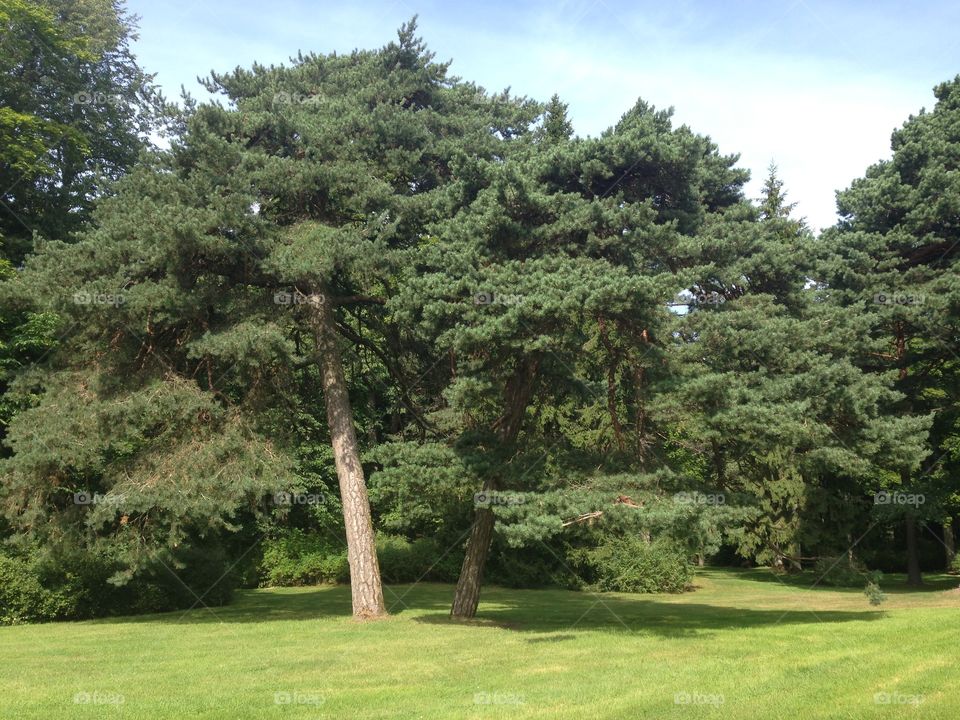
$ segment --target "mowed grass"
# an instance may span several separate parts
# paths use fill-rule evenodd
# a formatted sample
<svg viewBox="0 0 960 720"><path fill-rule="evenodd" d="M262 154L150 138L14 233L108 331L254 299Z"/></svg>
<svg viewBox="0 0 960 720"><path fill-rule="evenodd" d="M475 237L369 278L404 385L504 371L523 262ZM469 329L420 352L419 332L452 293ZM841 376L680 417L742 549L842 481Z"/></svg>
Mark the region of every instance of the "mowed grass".
<svg viewBox="0 0 960 720"><path fill-rule="evenodd" d="M697 590L680 595L628 595L486 588L476 622L451 622L447 616L452 587L433 584L388 587L386 596L393 613L389 619L365 623L351 621L348 587L247 590L229 607L119 619L0 628L0 718L202 718L235 720L239 718L628 718L960 718L960 579L928 576L928 589L909 592L898 578L887 579L888 602L874 609L858 590L810 589L813 576L783 579L764 571L705 570L697 576Z"/></svg>

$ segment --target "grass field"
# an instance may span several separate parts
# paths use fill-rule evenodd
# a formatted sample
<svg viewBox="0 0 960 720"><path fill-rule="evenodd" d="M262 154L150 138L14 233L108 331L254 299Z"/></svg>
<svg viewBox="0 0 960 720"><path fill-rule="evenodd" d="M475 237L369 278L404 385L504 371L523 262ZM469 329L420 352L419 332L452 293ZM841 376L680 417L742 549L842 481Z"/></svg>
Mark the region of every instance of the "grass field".
<svg viewBox="0 0 960 720"><path fill-rule="evenodd" d="M960 579L928 576L929 588L909 593L897 577L884 582L889 601L877 610L856 590L808 589L814 577L781 579L765 571L706 570L697 576L695 592L649 596L487 588L475 623L453 623L446 618L452 587L430 584L387 588L391 618L361 625L350 620L348 587L246 590L231 607L132 618L0 628L0 718L210 718L702 718L960 718Z"/></svg>

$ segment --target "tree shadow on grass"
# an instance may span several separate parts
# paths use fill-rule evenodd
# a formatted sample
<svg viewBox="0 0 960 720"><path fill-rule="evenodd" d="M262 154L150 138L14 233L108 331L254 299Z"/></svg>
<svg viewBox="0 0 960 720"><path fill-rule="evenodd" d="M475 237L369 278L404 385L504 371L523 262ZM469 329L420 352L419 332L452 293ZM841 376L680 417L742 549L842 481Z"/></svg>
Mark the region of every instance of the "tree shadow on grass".
<svg viewBox="0 0 960 720"><path fill-rule="evenodd" d="M795 589L861 594L863 590L863 585L840 587L825 584L820 575L809 569L798 573L778 573L767 568L743 569L716 571L716 577L732 577L741 580L785 585ZM960 577L944 574L924 574L924 585L917 587L908 585L904 574L888 574L884 573L880 582L881 591L890 594L903 594L937 592L956 589L960 584ZM708 578L713 574L708 570L704 573Z"/></svg>
<svg viewBox="0 0 960 720"><path fill-rule="evenodd" d="M230 623L256 623L278 621L294 621L350 618L352 613L351 591L349 585L322 585L308 587L259 589L237 591L233 602L227 605L206 607L202 597L193 608L144 615L111 617L87 621L97 623L123 623L156 622L165 624ZM385 603L391 616L411 610L421 611L448 608L454 587L435 583L423 583L412 586L384 586Z"/></svg>
<svg viewBox="0 0 960 720"><path fill-rule="evenodd" d="M467 621L450 619L447 612L419 614L413 620L427 624L455 626L472 625L535 633L561 633L550 637L531 639L531 642L559 641L571 638L569 631L603 631L617 633L651 634L669 638L690 636L714 631L783 625L876 621L884 618L884 612L875 610L849 611L756 609L688 602L671 602L657 596L631 596L584 593L567 593L562 597L549 597L556 591L542 591L542 595L534 596L528 591L511 591L507 597L501 589L486 594L479 609L477 619Z"/></svg>
<svg viewBox="0 0 960 720"><path fill-rule="evenodd" d="M678 596L600 594L562 590L516 590L490 586L484 590L477 618L469 621L449 619L449 610L454 588L450 585L423 583L411 586L385 586L385 599L393 617L408 617L419 623L438 626L486 628L538 634L545 637L530 637L529 642L560 642L575 638L578 631L631 632L669 637L681 637L722 630L797 624L835 623L880 620L885 614L875 610L853 611L816 611L742 608L678 600ZM349 586L241 591L233 605L208 609L199 607L189 611L127 618L115 618L96 622L151 622L164 624L255 623L282 621L336 621L349 619L352 610Z"/></svg>
<svg viewBox="0 0 960 720"><path fill-rule="evenodd" d="M435 583L384 586L384 597L392 617L410 617L417 622L432 625L487 627L534 633L561 633L545 637L530 637L529 642L560 642L575 638L571 631L597 630L614 633L635 632L671 638L721 630L782 625L874 621L885 617L881 610L846 611L763 608L742 608L703 602L687 602L687 596L602 594L564 590L518 590L489 586L484 589L477 618L471 621L453 620L448 617L454 586ZM350 587L346 585L300 588L280 588L240 591L231 605L208 608L199 605L195 608L167 613L87 621L98 623L133 623L190 624L349 620L351 613ZM746 571L742 577L755 572L753 579L764 580L758 572Z"/></svg>

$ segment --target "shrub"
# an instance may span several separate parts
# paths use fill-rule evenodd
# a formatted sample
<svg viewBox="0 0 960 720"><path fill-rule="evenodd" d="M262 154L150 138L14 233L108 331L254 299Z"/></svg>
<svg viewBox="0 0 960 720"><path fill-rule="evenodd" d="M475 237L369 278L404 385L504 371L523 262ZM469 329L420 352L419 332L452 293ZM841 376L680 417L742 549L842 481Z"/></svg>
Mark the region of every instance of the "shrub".
<svg viewBox="0 0 960 720"><path fill-rule="evenodd" d="M455 581L459 572L461 559L453 552L445 554L439 543L433 538L418 538L412 541L402 536L385 534L377 536L377 551L382 579L386 583L407 583L421 580L444 581Z"/></svg>
<svg viewBox="0 0 960 720"><path fill-rule="evenodd" d="M284 532L277 537L266 541L260 568L261 584L272 586L292 586L344 582L349 581L349 568L346 547L335 545L332 539L316 533L309 533L296 528Z"/></svg>
<svg viewBox="0 0 960 720"><path fill-rule="evenodd" d="M861 561L855 558L851 558L847 555L840 556L827 556L818 558L814 567L814 574L820 584L835 587L856 587L872 580L874 576Z"/></svg>
<svg viewBox="0 0 960 720"><path fill-rule="evenodd" d="M53 590L44 586L34 564L24 559L4 556L0 556L0 624L16 624L64 618L74 616L76 605L71 599L69 591Z"/></svg>
<svg viewBox="0 0 960 720"><path fill-rule="evenodd" d="M32 557L0 555L0 624L10 624L168 611L202 605L212 606L225 604L231 599L236 580L229 571L230 559L220 546L212 544L202 548L184 546L163 562L156 561L142 568L123 585L110 581L120 568L120 564L104 554L91 551L76 551Z"/></svg>
<svg viewBox="0 0 960 720"><path fill-rule="evenodd" d="M862 586L864 593L872 605L880 605L887 599L879 584L883 574L879 571L871 571L860 561L847 555L833 557L829 556L819 558L814 567L815 576L820 584L837 587L853 587Z"/></svg>
<svg viewBox="0 0 960 720"><path fill-rule="evenodd" d="M693 576L693 567L687 560L684 549L666 538L649 543L638 537L608 538L598 547L581 554L580 559L595 590L639 593L682 592L690 587Z"/></svg>
<svg viewBox="0 0 960 720"><path fill-rule="evenodd" d="M562 587L572 589L579 589L581 585L576 575L572 573L563 558L565 551L563 547L554 549L545 543L540 545L515 548L495 543L489 559L485 575L491 584L514 588Z"/></svg>

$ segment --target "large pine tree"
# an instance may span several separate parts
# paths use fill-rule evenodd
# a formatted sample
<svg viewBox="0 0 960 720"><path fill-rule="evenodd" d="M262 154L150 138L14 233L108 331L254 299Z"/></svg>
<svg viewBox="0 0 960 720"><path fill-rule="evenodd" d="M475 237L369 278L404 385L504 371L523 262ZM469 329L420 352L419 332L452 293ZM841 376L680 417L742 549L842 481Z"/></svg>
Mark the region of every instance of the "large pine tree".
<svg viewBox="0 0 960 720"><path fill-rule="evenodd" d="M826 285L829 301L863 318L864 333L854 345L858 364L870 373L894 377L903 398L894 412L930 415L933 419L928 456L921 468L902 466L898 477L875 489L900 489L911 495L924 494L930 502L894 507L904 524L910 583L921 583L917 544L918 523L952 514L956 509L956 488L950 481L957 469L955 452L958 411L958 339L960 332L960 176L956 159L960 150L960 77L935 88L936 106L913 117L892 134L892 158L871 166L863 177L837 195L841 222L824 235L819 277Z"/></svg>

